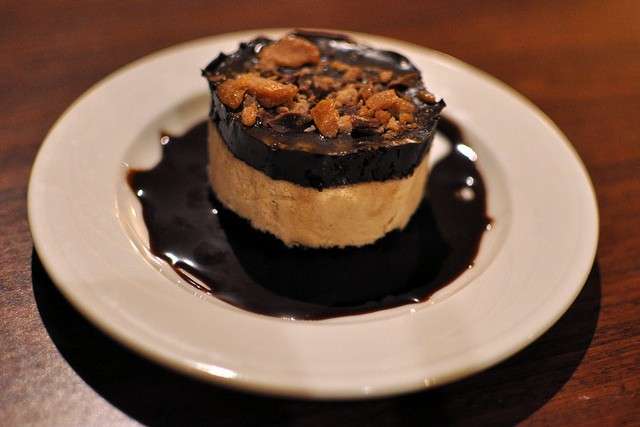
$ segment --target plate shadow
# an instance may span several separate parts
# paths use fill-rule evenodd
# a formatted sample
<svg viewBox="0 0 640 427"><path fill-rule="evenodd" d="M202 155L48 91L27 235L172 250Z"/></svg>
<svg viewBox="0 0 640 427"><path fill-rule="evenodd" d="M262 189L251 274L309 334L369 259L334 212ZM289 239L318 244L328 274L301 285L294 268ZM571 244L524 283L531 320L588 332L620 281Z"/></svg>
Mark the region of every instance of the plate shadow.
<svg viewBox="0 0 640 427"><path fill-rule="evenodd" d="M95 328L70 305L53 284L34 249L32 256L32 281L35 300L44 325L55 345L67 362L88 385L117 408L141 423L149 425L214 425L225 426L280 425L385 425L469 425L511 425L526 418L550 400L570 378L581 362L595 332L600 311L601 285L599 266L595 263L583 289L575 302L556 324L538 340L508 360L468 379L436 389L396 397L354 402L343 401L321 402L266 397L230 390L198 381L170 371L131 352Z"/></svg>

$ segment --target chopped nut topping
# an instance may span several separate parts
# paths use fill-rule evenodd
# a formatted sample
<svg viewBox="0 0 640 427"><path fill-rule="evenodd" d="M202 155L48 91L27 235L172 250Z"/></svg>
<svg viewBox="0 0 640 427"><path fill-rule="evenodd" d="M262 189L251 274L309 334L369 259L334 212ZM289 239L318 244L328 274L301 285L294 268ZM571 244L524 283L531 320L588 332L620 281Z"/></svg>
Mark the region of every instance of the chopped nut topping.
<svg viewBox="0 0 640 427"><path fill-rule="evenodd" d="M336 88L336 81L332 77L320 75L321 76L313 76L313 83L314 87L327 92L332 90Z"/></svg>
<svg viewBox="0 0 640 427"><path fill-rule="evenodd" d="M434 103L437 101L436 100L435 96L431 93L425 90L420 90L417 95L420 100L426 103Z"/></svg>
<svg viewBox="0 0 640 427"><path fill-rule="evenodd" d="M379 110L375 112L375 118L381 122L381 123L386 125L386 124L390 119L393 116L387 111L383 110Z"/></svg>
<svg viewBox="0 0 640 427"><path fill-rule="evenodd" d="M246 126L253 126L257 119L258 110L258 106L254 97L247 95L243 103L244 106L241 115L241 119L242 123Z"/></svg>
<svg viewBox="0 0 640 427"><path fill-rule="evenodd" d="M295 101L289 106L289 110L294 113L301 114L308 114L310 106L308 101L304 98L298 96L296 101Z"/></svg>
<svg viewBox="0 0 640 427"><path fill-rule="evenodd" d="M365 101L375 92L372 83L365 84L367 85L362 86L359 92L360 97L362 97Z"/></svg>
<svg viewBox="0 0 640 427"><path fill-rule="evenodd" d="M358 92L355 88L351 86L338 91L335 96L335 103L337 107L346 106L353 106L357 104L358 100Z"/></svg>
<svg viewBox="0 0 640 427"><path fill-rule="evenodd" d="M350 69L352 67L351 66L343 62L339 61L332 61L330 64L331 67L339 71L346 71Z"/></svg>
<svg viewBox="0 0 640 427"><path fill-rule="evenodd" d="M306 64L315 64L319 62L320 58L320 53L318 48L312 43L305 39L291 35L288 35L274 43L264 47L260 52L259 57L262 64L267 67L280 66L291 67L296 68Z"/></svg>
<svg viewBox="0 0 640 427"><path fill-rule="evenodd" d="M266 108L270 108L290 101L296 94L298 90L296 86L289 84L284 84L252 74L242 74L233 79L227 80L218 86L217 91L220 100L226 105L234 109L239 107L244 97L247 92L257 98L259 103Z"/></svg>
<svg viewBox="0 0 640 427"><path fill-rule="evenodd" d="M338 121L339 131L341 133L351 133L351 132L353 128L353 120L351 116L345 115L340 117Z"/></svg>
<svg viewBox="0 0 640 427"><path fill-rule="evenodd" d="M356 116L352 123L354 129L370 129L370 130L379 128L381 125L380 121L376 119L363 117L361 116Z"/></svg>
<svg viewBox="0 0 640 427"><path fill-rule="evenodd" d="M412 114L411 113L403 112L399 114L399 117L398 117L401 124L405 124L413 122L414 118Z"/></svg>
<svg viewBox="0 0 640 427"><path fill-rule="evenodd" d="M261 125L270 127L277 132L318 132L328 138L336 137L339 133L362 137L374 136L389 139L396 137L399 132L419 127L416 111L421 102L403 97L409 94L422 102L431 104L436 102L436 98L421 85L419 73L413 72L401 74L397 71L366 64L360 66L322 58L318 47L308 40L297 36L289 35L263 47L258 54L258 63L246 61L245 72L234 75L214 74L206 77L217 86L217 94L222 103L234 110L242 107L239 118L245 126ZM405 91L409 87L418 89L417 93Z"/></svg>
<svg viewBox="0 0 640 427"><path fill-rule="evenodd" d="M340 61L332 61L329 65L337 71L344 72L343 77L344 80L350 82L356 81L362 74L362 69L359 67L350 65Z"/></svg>
<svg viewBox="0 0 640 427"><path fill-rule="evenodd" d="M370 109L366 106L364 106L364 105L360 107L357 112L357 115L361 117L371 117L374 115L375 111Z"/></svg>
<svg viewBox="0 0 640 427"><path fill-rule="evenodd" d="M393 72L389 70L382 70L381 72L380 70L378 77L381 82L386 83L390 81L393 76Z"/></svg>
<svg viewBox="0 0 640 427"><path fill-rule="evenodd" d="M391 117L387 123L386 128L392 131L396 132L402 129L399 122L393 117Z"/></svg>
<svg viewBox="0 0 640 427"><path fill-rule="evenodd" d="M350 82L355 81L362 75L362 71L360 68L356 67L351 67L344 73L343 77L345 80Z"/></svg>
<svg viewBox="0 0 640 427"><path fill-rule="evenodd" d="M334 137L337 135L339 128L339 115L332 100L325 99L317 103L316 106L312 108L310 112L316 126L322 135L329 137Z"/></svg>
<svg viewBox="0 0 640 427"><path fill-rule="evenodd" d="M411 102L397 96L395 90L391 89L376 93L367 99L366 106L373 110L392 110L398 112L411 112L415 111L415 107Z"/></svg>

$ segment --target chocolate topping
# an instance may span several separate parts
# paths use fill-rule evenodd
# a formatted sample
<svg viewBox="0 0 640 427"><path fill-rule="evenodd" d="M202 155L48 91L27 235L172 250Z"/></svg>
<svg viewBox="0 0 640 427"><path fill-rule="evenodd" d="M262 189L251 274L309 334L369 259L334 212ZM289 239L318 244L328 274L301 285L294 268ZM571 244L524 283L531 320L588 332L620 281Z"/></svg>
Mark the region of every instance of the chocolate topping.
<svg viewBox="0 0 640 427"><path fill-rule="evenodd" d="M366 181L405 177L411 174L429 148L444 101L436 102L435 97L424 87L418 70L402 55L357 44L346 36L303 32L295 32L277 41L261 38L240 45L239 50L230 55L222 54L208 65L203 74L209 81L213 99L211 117L231 152L238 158L275 179L284 179L301 185L322 188Z"/></svg>

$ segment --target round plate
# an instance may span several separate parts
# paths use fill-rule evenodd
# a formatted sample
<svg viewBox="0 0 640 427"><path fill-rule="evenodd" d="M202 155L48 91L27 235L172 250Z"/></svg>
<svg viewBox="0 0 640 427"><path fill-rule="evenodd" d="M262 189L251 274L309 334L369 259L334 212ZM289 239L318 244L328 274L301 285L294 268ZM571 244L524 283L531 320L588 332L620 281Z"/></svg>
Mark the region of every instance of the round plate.
<svg viewBox="0 0 640 427"><path fill-rule="evenodd" d="M29 188L29 219L35 247L52 279L74 306L101 329L136 351L168 367L224 385L266 393L311 398L356 398L387 395L440 385L480 371L514 354L546 331L574 301L591 269L597 242L598 218L594 194L586 170L562 133L539 109L501 82L450 56L403 42L355 33L354 38L376 47L395 50L407 55L422 71L429 88L447 101L446 114L461 125L487 183L489 213L495 222L484 238L475 265L429 301L368 314L320 321L298 321L263 316L238 309L184 284L167 265L151 256L139 205L124 180L128 167L149 168L160 159L159 132L181 133L207 116L209 91L199 72L217 53L235 51L239 42L261 34L278 37L284 30L259 30L206 38L164 50L124 67L90 89L63 114L48 135L35 162Z"/></svg>

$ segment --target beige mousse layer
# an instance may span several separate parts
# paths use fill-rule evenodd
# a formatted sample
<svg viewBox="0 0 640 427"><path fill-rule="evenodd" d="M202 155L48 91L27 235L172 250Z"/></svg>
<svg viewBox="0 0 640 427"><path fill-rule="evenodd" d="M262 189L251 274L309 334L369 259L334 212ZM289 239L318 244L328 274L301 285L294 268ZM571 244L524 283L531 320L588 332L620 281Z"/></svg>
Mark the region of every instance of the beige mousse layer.
<svg viewBox="0 0 640 427"><path fill-rule="evenodd" d="M427 155L410 176L402 179L392 179L381 182L374 181L319 190L282 180L275 180L238 159L230 152L214 125L209 122L209 175L211 186L218 198L226 207L242 217L249 220L254 228L271 233L289 246L300 245L311 247L333 247L360 246L372 243L394 229L403 229L422 200L428 173Z"/></svg>

